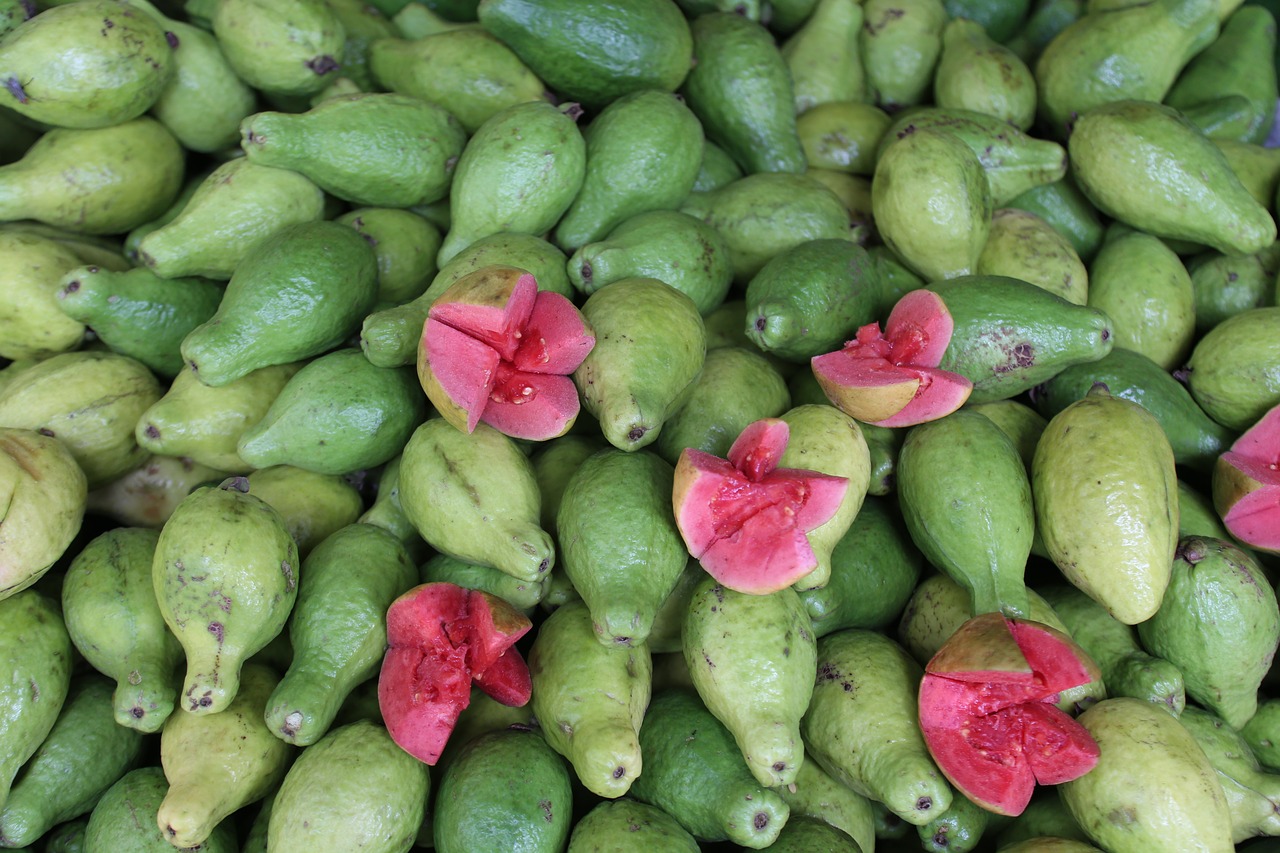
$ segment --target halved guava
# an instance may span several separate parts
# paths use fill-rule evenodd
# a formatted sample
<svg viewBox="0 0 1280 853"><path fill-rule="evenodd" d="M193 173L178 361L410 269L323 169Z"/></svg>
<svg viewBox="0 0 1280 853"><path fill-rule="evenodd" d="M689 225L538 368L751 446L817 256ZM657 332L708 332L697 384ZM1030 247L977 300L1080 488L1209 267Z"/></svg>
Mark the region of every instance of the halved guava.
<svg viewBox="0 0 1280 853"><path fill-rule="evenodd" d="M572 426L580 407L578 391L569 377L594 346L594 338L581 314L568 299L558 293L538 291L534 277L526 271L510 266L490 265L460 278L433 303L425 321L418 356L418 375L428 397L443 417L456 427L470 433L481 420L512 437L541 441L561 435Z"/></svg>
<svg viewBox="0 0 1280 853"><path fill-rule="evenodd" d="M838 509L848 487L848 479L807 470L778 468L776 463L785 451L789 435L789 424L776 417L753 422L740 433L724 459L694 448L685 448L677 462L673 490L673 504L677 525L689 551L715 579L730 589L747 594L766 594L786 587L815 568L817 560L805 534L827 521Z"/></svg>
<svg viewBox="0 0 1280 853"><path fill-rule="evenodd" d="M1212 484L1213 503L1229 533L1242 543L1261 551L1280 554L1280 404L1267 412L1257 423L1238 438L1227 452L1220 455L1215 465Z"/></svg>
<svg viewBox="0 0 1280 853"><path fill-rule="evenodd" d="M1041 623L1007 618L999 613L984 613L963 624L928 663L918 696L920 725L929 750L942 773L973 802L996 813L1014 816L1024 811L1036 784L1057 784L1075 779L1092 769L1098 758L1098 747L1084 727L1054 705L1059 692L1096 679L1099 667L1067 635Z"/></svg>
<svg viewBox="0 0 1280 853"><path fill-rule="evenodd" d="M813 357L810 364L817 381L832 404L859 421L887 427L909 426L942 417L961 407L972 391L972 382L961 375L937 369L953 334L954 322L940 296L922 288L906 293L894 306L882 333L878 324L864 325L841 350Z"/></svg>
<svg viewBox="0 0 1280 853"><path fill-rule="evenodd" d="M468 705L473 681L497 701L512 705L524 705L530 698L530 674L514 643L532 627L529 619L503 599L481 591L468 589L447 582L421 584L399 596L390 606L387 615L387 647L378 681L379 707L390 736L403 749L428 765L436 764L460 714Z"/></svg>

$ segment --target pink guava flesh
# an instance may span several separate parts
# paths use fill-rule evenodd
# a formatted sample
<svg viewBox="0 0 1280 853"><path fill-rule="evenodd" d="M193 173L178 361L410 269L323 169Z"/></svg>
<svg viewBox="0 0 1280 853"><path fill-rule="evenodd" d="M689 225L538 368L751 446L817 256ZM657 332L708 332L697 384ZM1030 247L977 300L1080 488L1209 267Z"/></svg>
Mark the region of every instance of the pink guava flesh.
<svg viewBox="0 0 1280 853"><path fill-rule="evenodd" d="M838 509L848 488L848 479L800 469L777 468L777 461L784 454L790 430L785 421L776 418L757 421L743 430L724 459L694 448L685 448L676 466L673 500L677 524L688 549L710 575L730 589L748 594L766 594L786 587L816 567L816 558L805 534L829 519Z"/></svg>
<svg viewBox="0 0 1280 853"><path fill-rule="evenodd" d="M1085 774L1097 763L1098 747L1085 728L1052 704L1061 691L1096 679L1098 666L1066 635L1040 623L1009 619L998 613L987 613L970 620L947 641L927 666L918 697L920 724L928 748L939 768L955 787L978 805L1001 814L1016 816L1026 808L1036 784L1060 784ZM1010 639L1022 651L1022 661L1010 653ZM963 669L970 661L980 668Z"/></svg>
<svg viewBox="0 0 1280 853"><path fill-rule="evenodd" d="M902 427L940 418L959 408L968 398L973 384L961 375L937 369L953 335L954 321L939 295L923 289L906 293L893 308L882 333L878 324L863 325L841 350L816 356L811 361L811 369L830 401L851 416L879 426Z"/></svg>
<svg viewBox="0 0 1280 853"><path fill-rule="evenodd" d="M567 298L554 292L538 292L533 275L506 268L486 268L471 274L488 276L477 280L465 276L432 304L423 331L419 370L427 395L450 422L471 432L481 420L511 437L542 441L565 433L581 410L578 393L569 377L594 346L594 337L580 313Z"/></svg>
<svg viewBox="0 0 1280 853"><path fill-rule="evenodd" d="M532 627L528 618L498 597L446 583L426 583L413 588L394 600L387 612L387 650L380 670L378 688L379 707L390 736L402 749L428 764L436 764L461 712L468 706L473 681L496 700L520 706L530 699L530 678L526 664L513 644Z"/></svg>
<svg viewBox="0 0 1280 853"><path fill-rule="evenodd" d="M1214 501L1226 528L1236 539L1256 549L1280 554L1280 404L1266 413L1257 423L1238 438L1229 450L1221 455L1214 476Z"/></svg>

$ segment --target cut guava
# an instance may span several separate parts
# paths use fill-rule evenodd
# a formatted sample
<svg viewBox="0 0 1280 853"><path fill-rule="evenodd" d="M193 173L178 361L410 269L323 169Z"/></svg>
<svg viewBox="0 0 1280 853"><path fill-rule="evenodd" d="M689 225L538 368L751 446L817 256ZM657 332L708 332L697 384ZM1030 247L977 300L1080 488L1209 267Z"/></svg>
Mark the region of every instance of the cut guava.
<svg viewBox="0 0 1280 853"><path fill-rule="evenodd" d="M518 268L493 264L463 276L432 303L425 321L418 356L418 374L425 393L442 416L457 428L471 433L481 420L510 437L543 441L561 435L571 427L581 409L577 391L570 377L594 346L594 336L581 314L567 298L554 292L538 291L534 276Z"/></svg>
<svg viewBox="0 0 1280 853"><path fill-rule="evenodd" d="M768 418L751 423L740 434L724 459L692 447L682 451L676 467L673 490L673 505L677 526L691 555L698 559L705 570L726 587L746 594L767 594L786 587L815 568L818 562L805 534L829 520L838 509L848 487L848 479L807 470L776 467L787 446L790 426L779 418Z"/></svg>
<svg viewBox="0 0 1280 853"><path fill-rule="evenodd" d="M1268 411L1257 423L1238 438L1227 452L1222 453L1216 462L1212 483L1213 504L1229 533L1239 541L1255 549L1271 553L1280 553L1280 404Z"/></svg>
<svg viewBox="0 0 1280 853"><path fill-rule="evenodd" d="M387 615L387 648L378 680L379 707L389 734L402 749L430 766L436 763L462 711L468 706L473 681L490 696L505 704L523 705L530 699L530 674L514 643L532 627L529 619L503 599L481 591L468 589L449 583L439 582L419 585L401 595L390 605Z"/></svg>
<svg viewBox="0 0 1280 853"><path fill-rule="evenodd" d="M921 729L930 752L941 771L956 788L981 807L1000 814L1016 816L1026 808L1036 784L1060 784L1085 774L1096 764L1099 749L1085 728L1055 706L1059 692L1097 679L1098 665L1067 635L1041 623L1007 618L995 612L974 617L959 628L926 666L918 698Z"/></svg>
<svg viewBox="0 0 1280 853"><path fill-rule="evenodd" d="M931 291L920 289L905 293L893 308L882 332L878 324L864 325L841 350L817 356L810 360L814 376L832 404L857 420L879 426L903 427L938 419L958 409L968 399L973 383L961 375L937 369L953 335L954 323L941 297Z"/></svg>

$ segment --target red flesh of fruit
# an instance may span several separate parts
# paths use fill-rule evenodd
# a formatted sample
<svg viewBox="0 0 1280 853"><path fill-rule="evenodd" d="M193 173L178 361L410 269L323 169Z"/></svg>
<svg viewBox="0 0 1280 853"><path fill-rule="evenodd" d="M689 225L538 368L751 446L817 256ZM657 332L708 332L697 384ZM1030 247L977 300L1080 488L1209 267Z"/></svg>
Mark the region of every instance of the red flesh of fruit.
<svg viewBox="0 0 1280 853"><path fill-rule="evenodd" d="M920 722L927 746L943 774L972 801L995 813L1016 816L1026 808L1036 784L1057 784L1075 779L1092 769L1098 758L1098 747L1084 727L1053 705L1059 692L1095 679L1097 667L1067 635L1039 623L1009 619L998 613L986 613L968 621L930 661L918 695Z"/></svg>
<svg viewBox="0 0 1280 853"><path fill-rule="evenodd" d="M471 432L481 420L511 437L538 440L553 438L566 432L580 412L579 396L570 376L594 346L594 338L578 310L561 294L538 291L533 275L512 268L496 275L488 268L476 272L490 274L482 288L463 278L432 304L424 327L419 363L424 388L435 405L452 423Z"/></svg>
<svg viewBox="0 0 1280 853"><path fill-rule="evenodd" d="M904 427L943 417L962 406L972 389L972 383L961 375L937 369L950 341L955 325L940 296L923 288L905 294L894 307L882 333L877 323L858 328L855 338L838 351L814 357L810 362L815 375L831 402L852 417L878 426Z"/></svg>
<svg viewBox="0 0 1280 853"><path fill-rule="evenodd" d="M513 644L531 628L530 620L501 598L447 583L428 583L409 590L394 601L387 613L388 646L378 680L379 707L391 738L407 752L433 766L439 758L462 710L468 706L473 681L490 696L507 705L523 706L530 699L531 681L525 662Z"/></svg>
<svg viewBox="0 0 1280 853"><path fill-rule="evenodd" d="M676 467L673 497L677 525L691 554L700 561L705 570L728 588L748 594L766 594L784 588L813 569L817 561L805 533L827 521L839 507L848 486L847 479L806 470L777 468L778 460L786 449L790 429L784 420L773 418L754 422L741 433L724 459L694 448L685 448Z"/></svg>
<svg viewBox="0 0 1280 853"><path fill-rule="evenodd" d="M1229 467L1237 472L1233 479L1245 485L1239 494L1232 495L1228 505L1219 507L1225 527L1236 539L1258 550L1280 553L1280 404L1266 413L1257 423L1238 438L1229 450L1221 455L1219 465Z"/></svg>

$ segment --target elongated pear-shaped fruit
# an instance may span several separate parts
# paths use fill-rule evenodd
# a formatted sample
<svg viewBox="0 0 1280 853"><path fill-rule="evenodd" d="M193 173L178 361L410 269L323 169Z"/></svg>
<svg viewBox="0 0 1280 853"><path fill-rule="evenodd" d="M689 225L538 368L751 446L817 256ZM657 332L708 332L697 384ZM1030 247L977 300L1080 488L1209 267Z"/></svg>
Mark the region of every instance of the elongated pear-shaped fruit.
<svg viewBox="0 0 1280 853"><path fill-rule="evenodd" d="M232 702L220 713L202 716L179 708L166 722L160 740L161 761L170 787L157 812L157 823L167 840L176 847L193 847L203 843L224 818L275 790L285 775L292 757L289 745L273 735L263 718L267 700L279 680L273 670L252 662L242 669L241 688Z"/></svg>
<svg viewBox="0 0 1280 853"><path fill-rule="evenodd" d="M1065 576L1122 622L1135 625L1148 619L1159 609L1169 580L1178 538L1177 482L1173 452L1158 421L1140 405L1109 394L1102 385L1052 418L1038 442L1030 471L1037 525L1049 555Z"/></svg>
<svg viewBox="0 0 1280 853"><path fill-rule="evenodd" d="M338 346L358 330L362 320L375 303L377 292L377 261L372 248L355 230L329 220L291 225L254 247L238 266L213 317L190 332L181 342L181 353L204 384L222 386L263 367L287 363L318 356Z"/></svg>
<svg viewBox="0 0 1280 853"><path fill-rule="evenodd" d="M306 113L261 112L247 118L241 125L242 147L251 162L300 172L330 194L355 204L400 207L433 203L447 195L455 167L466 140L466 133L454 117L437 104L394 93L362 93L329 98Z"/></svg>
<svg viewBox="0 0 1280 853"><path fill-rule="evenodd" d="M890 811L912 825L923 825L949 808L953 793L929 753L920 730L917 693L924 671L897 643L880 633L857 629L848 629L825 636L818 644L816 685L800 726L808 757L856 792L884 803Z"/></svg>
<svg viewBox="0 0 1280 853"><path fill-rule="evenodd" d="M327 353L307 363L286 385L259 422L250 426L237 441L237 453L256 469L284 463L323 474L344 474L381 465L397 454L414 429L425 419L427 406L412 372L405 368L381 368L371 364L358 348L346 348Z"/></svg>
<svg viewBox="0 0 1280 853"><path fill-rule="evenodd" d="M599 420L606 440L621 450L637 450L656 440L665 419L685 401L686 393L701 370L706 357L706 329L695 303L687 295L654 278L628 278L611 284L593 293L582 306L582 314L595 336L595 345L573 374L584 408Z"/></svg>
<svg viewBox="0 0 1280 853"><path fill-rule="evenodd" d="M289 170L259 165L246 158L235 158L219 166L200 183L185 206L170 220L141 238L136 247L138 260L161 277L200 276L224 281L230 279L236 268L254 246L286 227L323 218L325 202L324 192L303 175Z"/></svg>
<svg viewBox="0 0 1280 853"><path fill-rule="evenodd" d="M57 4L0 37L0 105L38 123L67 128L97 128L113 126L140 116L154 104L175 71L175 52L169 36L144 10L116 0L83 0L75 3Z"/></svg>
<svg viewBox="0 0 1280 853"><path fill-rule="evenodd" d="M973 274L989 233L994 207L990 184L977 156L968 146L950 134L935 129L920 129L891 143L878 161L872 184L873 205L877 227L886 244L912 269L930 281Z"/></svg>
<svg viewBox="0 0 1280 853"><path fill-rule="evenodd" d="M593 793L610 799L623 796L643 770L638 734L651 694L651 661L647 644L637 642L629 646L598 643L587 604L578 600L559 607L543 623L530 650L528 663L533 687L532 709L549 744L572 763L580 781Z"/></svg>
<svg viewBox="0 0 1280 853"><path fill-rule="evenodd" d="M1078 717L1100 748L1098 763L1091 772L1058 787L1063 802L1090 839L1106 850L1195 850L1207 853L1229 853L1234 850L1230 812L1216 771L1192 735L1177 719L1151 704L1128 696L1101 701ZM1164 781L1153 787L1154 777ZM1126 816L1117 822L1112 815Z"/></svg>
<svg viewBox="0 0 1280 853"><path fill-rule="evenodd" d="M288 669L265 703L265 720L273 735L282 741L303 747L313 743L327 732L347 696L358 685L377 674L386 643L386 612L392 601L417 582L417 573L404 546L389 532L372 524L356 523L331 534L309 553L302 566L297 600L290 617L289 636L294 655Z"/></svg>
<svg viewBox="0 0 1280 853"><path fill-rule="evenodd" d="M518 103L493 115L470 137L457 163L449 195L451 225L438 254L438 263L443 265L476 240L501 232L514 232L538 235L550 230L570 207L585 177L586 144L571 115L542 100Z"/></svg>
<svg viewBox="0 0 1280 853"><path fill-rule="evenodd" d="M97 129L54 129L44 133L17 162L0 167L0 221L30 219L83 234L115 234L127 232L160 216L180 193L184 170L184 151L176 139L157 120L144 116L122 123Z"/></svg>
<svg viewBox="0 0 1280 853"><path fill-rule="evenodd" d="M38 581L63 554L80 529L86 505L87 483L84 473L64 443L34 430L0 428L0 497L5 509L0 518L0 602Z"/></svg>
<svg viewBox="0 0 1280 853"><path fill-rule="evenodd" d="M105 792L94 807L83 835L83 850L130 850L139 853L165 853L177 849L167 841L157 824L156 814L169 786L161 766L145 766L129 771ZM201 853L234 853L238 850L236 833L232 821L220 824L201 847Z"/></svg>
<svg viewBox="0 0 1280 853"><path fill-rule="evenodd" d="M903 514L913 540L929 560L971 592L973 615L995 611L1022 618L1030 615L1023 575L1032 544L1035 522L1029 477L1013 441L992 421L978 413L961 410L938 420L912 427L905 440L898 459L898 492Z"/></svg>
<svg viewBox="0 0 1280 853"><path fill-rule="evenodd" d="M6 270L6 287L0 294L0 357L13 360L41 357L78 348L85 335L85 325L62 312L56 296L61 275L82 265L83 261L71 248L49 237L17 231L1 231L0 236L0 261Z"/></svg>
<svg viewBox="0 0 1280 853"><path fill-rule="evenodd" d="M1258 689L1269 668L1280 639L1280 614L1274 592L1257 562L1243 550L1223 540L1196 536L1180 539L1169 583L1158 611L1137 628L1145 648L1175 664L1184 675L1187 695L1237 729L1242 727L1257 713Z"/></svg>
<svg viewBox="0 0 1280 853"><path fill-rule="evenodd" d="M35 752L53 727L69 691L73 648L55 601L34 590L25 590L0 601L0 654L9 664L12 675L0 685L0 706L7 710L0 720L0 808L6 802L12 782L21 768Z"/></svg>
<svg viewBox="0 0 1280 853"><path fill-rule="evenodd" d="M290 769L273 802L268 832L268 848L275 853L309 853L323 849L337 837L347 849L409 849L421 823L430 783L427 766L398 748L381 726L364 719L331 731L326 737L304 751Z"/></svg>
<svg viewBox="0 0 1280 853"><path fill-rule="evenodd" d="M89 488L101 487L141 463L148 455L135 441L134 430L136 419L160 398L161 388L154 374L137 360L106 350L81 350L48 357L18 374L0 393L0 426L36 430L62 441L83 471Z"/></svg>
<svg viewBox="0 0 1280 853"><path fill-rule="evenodd" d="M176 668L182 660L182 648L165 623L155 596L152 580L152 564L160 532L151 529L122 527L105 532L88 543L71 563L62 585L62 603L67 629L76 648L94 668L117 681L113 701L115 721L122 726L148 733L158 731L173 709L176 698Z"/></svg>
<svg viewBox="0 0 1280 853"><path fill-rule="evenodd" d="M817 644L809 615L798 593L791 586L763 595L734 592L707 576L695 588L682 627L683 653L695 686L705 705L734 736L749 769L758 782L770 787L793 784L805 754L798 727L812 693Z"/></svg>
<svg viewBox="0 0 1280 853"><path fill-rule="evenodd" d="M1276 224L1269 211L1248 193L1218 148L1175 109L1147 101L1120 100L1090 109L1077 120L1068 145L1073 176L1086 196L1102 212L1151 235L1206 244L1226 254L1251 255L1271 245L1276 239Z"/></svg>
<svg viewBox="0 0 1280 853"><path fill-rule="evenodd" d="M646 641L657 613L678 582L687 562L687 554L673 515L671 500L674 473L671 465L649 450L629 452L610 447L584 460L565 486L556 523L564 572L590 608L597 638L603 645L634 645Z"/></svg>
<svg viewBox="0 0 1280 853"><path fill-rule="evenodd" d="M0 809L0 846L11 848L33 844L54 826L86 814L106 790L137 763L144 746L143 733L116 725L112 710L111 681L95 673L87 673L72 684L68 698L48 735L28 763Z"/></svg>
<svg viewBox="0 0 1280 853"><path fill-rule="evenodd" d="M530 462L512 439L483 423L471 433L462 432L442 418L431 418L419 427L405 445L400 464L400 497L402 508L422 536L433 548L463 560L491 566L526 581L538 581L551 570L555 557L551 538L540 526L540 496Z"/></svg>
<svg viewBox="0 0 1280 853"><path fill-rule="evenodd" d="M1066 137L1076 117L1097 106L1129 99L1160 103L1188 61L1216 37L1219 3L1214 0L1160 0L1152 3L1140 3L1088 4L1089 14L1078 17L1046 44L1034 67L1038 88L1040 118L1055 136Z"/></svg>
<svg viewBox="0 0 1280 853"><path fill-rule="evenodd" d="M237 694L243 662L281 633L296 597L299 550L282 517L270 504L249 492L249 482L239 477L193 492L179 505L161 532L153 563L153 583L161 612L186 652L187 672L180 699L181 707L195 714L210 714L225 710Z"/></svg>
<svg viewBox="0 0 1280 853"><path fill-rule="evenodd" d="M675 817L686 830L703 840L728 840L752 849L766 848L774 841L790 816L790 809L780 796L759 784L747 769L732 735L705 706L693 690L674 688L656 694L646 713L640 732L640 743L646 762L646 772L633 783L630 793L635 799L658 807Z"/></svg>

